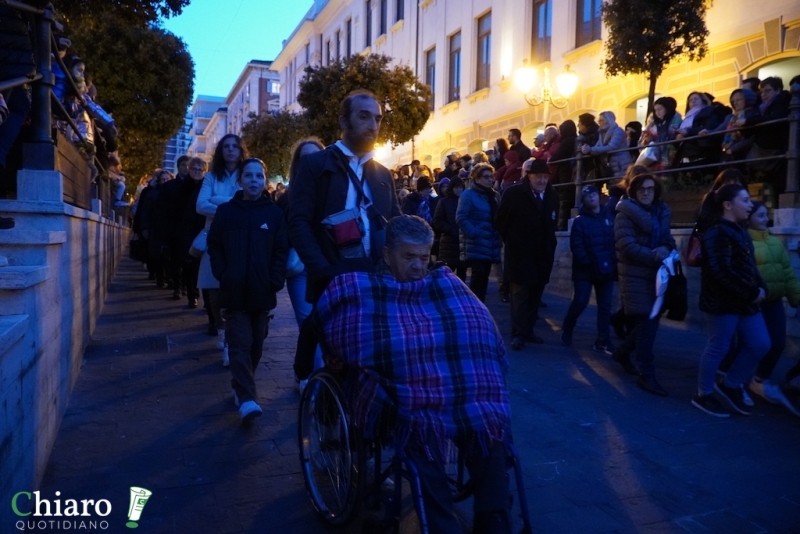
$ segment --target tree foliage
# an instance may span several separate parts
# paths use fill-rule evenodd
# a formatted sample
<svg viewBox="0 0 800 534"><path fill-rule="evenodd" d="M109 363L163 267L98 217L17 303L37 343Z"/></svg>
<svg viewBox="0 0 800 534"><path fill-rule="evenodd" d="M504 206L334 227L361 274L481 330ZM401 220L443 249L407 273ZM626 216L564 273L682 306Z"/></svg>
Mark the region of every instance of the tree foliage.
<svg viewBox="0 0 800 534"><path fill-rule="evenodd" d="M328 66L306 67L304 77L299 83L298 103L305 108L312 132L328 144L339 138L340 130L338 118L340 105L346 94L357 89L367 89L376 94L383 105L384 113L378 143L402 144L410 140L422 130L430 115L428 100L430 96L430 88L418 80L411 68L403 64L389 68L391 58L384 55L372 54L367 56L355 55L347 59L337 61Z"/></svg>
<svg viewBox="0 0 800 534"><path fill-rule="evenodd" d="M608 0L602 7L603 20L608 29L608 38L605 44L606 52L604 64L607 75L646 74L650 82L648 111L652 108L656 82L671 60L683 57L695 61L703 58L708 51L707 42L708 31L705 21L706 11L711 4L711 0Z"/></svg>
<svg viewBox="0 0 800 534"><path fill-rule="evenodd" d="M291 157L290 148L296 141L309 136L308 122L305 114L295 114L285 109L275 113L250 114L251 120L242 126L242 136L251 155L258 157L264 161L267 167L268 177L287 177Z"/></svg>
<svg viewBox="0 0 800 534"><path fill-rule="evenodd" d="M156 23L163 18L179 15L184 7L189 6L190 0L55 0L54 3L57 11L73 29L88 20L93 19L99 20L113 18L134 26L143 26ZM44 5L53 0L34 0Z"/></svg>
<svg viewBox="0 0 800 534"><path fill-rule="evenodd" d="M107 18L88 17L78 26L71 26L69 36L73 44L72 49L83 58L98 90L97 102L114 115L119 134L119 151L127 176L139 176L151 172L161 165L166 141L182 126L186 110L193 97L194 64L184 42L174 35L153 25L131 25L113 17Z"/></svg>

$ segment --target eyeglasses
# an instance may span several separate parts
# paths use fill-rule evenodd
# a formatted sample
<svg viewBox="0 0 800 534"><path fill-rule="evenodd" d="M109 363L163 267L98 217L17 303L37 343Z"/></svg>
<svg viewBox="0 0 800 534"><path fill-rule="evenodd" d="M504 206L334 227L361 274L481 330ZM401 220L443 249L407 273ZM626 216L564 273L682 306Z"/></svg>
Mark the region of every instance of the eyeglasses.
<svg viewBox="0 0 800 534"><path fill-rule="evenodd" d="M652 186L648 187L640 187L637 191L637 192L650 193L654 193L655 189L655 186Z"/></svg>

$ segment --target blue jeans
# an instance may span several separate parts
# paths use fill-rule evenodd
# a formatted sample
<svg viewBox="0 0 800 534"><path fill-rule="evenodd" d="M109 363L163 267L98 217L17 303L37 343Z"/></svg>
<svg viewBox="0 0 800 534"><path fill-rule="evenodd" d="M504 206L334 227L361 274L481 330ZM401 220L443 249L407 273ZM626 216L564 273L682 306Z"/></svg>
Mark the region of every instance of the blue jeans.
<svg viewBox="0 0 800 534"><path fill-rule="evenodd" d="M590 298L593 285L594 287L597 304L597 340L606 342L610 340L610 320L613 291L613 281L600 281L574 280L574 296L563 322L563 330L571 334L575 327L578 319L588 305Z"/></svg>
<svg viewBox="0 0 800 534"><path fill-rule="evenodd" d="M740 349L725 378L725 385L729 387L740 387L751 379L758 364L770 348L770 340L762 314L760 312L753 315L737 315L733 314L719 315L707 314L708 342L699 362L698 385L698 393L702 395L714 392L715 375L718 368L728 351L734 332L738 332L739 336Z"/></svg>
<svg viewBox="0 0 800 534"><path fill-rule="evenodd" d="M762 303L761 310L771 343L771 347L759 364L756 372L756 376L762 379L769 379L773 372L785 348L786 342L786 317L783 299Z"/></svg>
<svg viewBox="0 0 800 534"><path fill-rule="evenodd" d="M287 288L298 326L299 328L305 319L310 315L313 309L313 305L305 300L308 277L307 270L304 269L301 273L286 280ZM323 361L321 349L317 347L314 364L314 370L323 367Z"/></svg>

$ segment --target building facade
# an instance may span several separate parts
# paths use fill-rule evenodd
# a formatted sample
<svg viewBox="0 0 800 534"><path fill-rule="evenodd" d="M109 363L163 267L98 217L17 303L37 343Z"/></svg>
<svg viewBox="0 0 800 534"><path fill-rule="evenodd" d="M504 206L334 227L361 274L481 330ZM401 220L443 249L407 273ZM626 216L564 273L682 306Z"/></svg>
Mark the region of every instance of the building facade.
<svg viewBox="0 0 800 534"><path fill-rule="evenodd" d="M190 111L185 115L183 127L171 138L167 142L164 156L161 168L169 170L174 173L177 173L177 159L182 155L186 154L192 141L192 132L193 118Z"/></svg>
<svg viewBox="0 0 800 534"><path fill-rule="evenodd" d="M354 54L380 53L392 57L395 64L408 64L433 91L431 119L413 142L380 151L380 159L390 165L418 159L432 167L441 166L445 155L454 151L470 153L492 147L496 138L506 137L510 128L520 128L526 145L549 122L559 123L585 112L614 111L620 124L633 120L643 121L649 81L642 74L607 78L602 68L607 30L601 22L601 0L474 0L466 4L458 0L317 0L286 42L271 67L280 73L281 85L280 107L301 110L297 103L298 84L307 65L317 65ZM800 71L800 2L781 0L755 6L747 0L714 2L707 15L709 53L700 62L674 61L658 80L656 92L677 99L681 110L690 91L707 91L727 104L731 93L745 77L781 75L785 83ZM562 110L547 105L529 106L513 82L515 72L526 63L538 69L540 81L546 67L554 79L569 65L579 78L578 88Z"/></svg>
<svg viewBox="0 0 800 534"><path fill-rule="evenodd" d="M262 113L276 111L280 108L279 100L280 80L279 73L271 69L272 61L251 60L245 67L233 86L225 101L227 108L227 133L241 135L242 126L250 120L250 113L258 115Z"/></svg>
<svg viewBox="0 0 800 534"><path fill-rule="evenodd" d="M213 131L207 128L212 119L215 118L215 127L218 128L221 121L222 125L223 136L227 126L223 116L226 112L225 107L225 98L221 97L204 95L199 95L195 100L190 111L192 117L191 142L186 152L191 157L197 156L201 157L207 161L210 161L215 143L209 143L207 137L210 135L215 135Z"/></svg>

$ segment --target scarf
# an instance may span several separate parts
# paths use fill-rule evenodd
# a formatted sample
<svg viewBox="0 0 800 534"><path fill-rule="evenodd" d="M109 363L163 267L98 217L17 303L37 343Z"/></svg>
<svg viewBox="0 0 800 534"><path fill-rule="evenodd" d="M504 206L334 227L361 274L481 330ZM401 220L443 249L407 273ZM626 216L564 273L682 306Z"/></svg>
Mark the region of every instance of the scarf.
<svg viewBox="0 0 800 534"><path fill-rule="evenodd" d="M477 183L473 183L473 188L479 193L485 196L489 204L490 208L491 220L493 221L495 220L495 216L498 206L496 198L496 192L493 188L489 187L485 187Z"/></svg>

